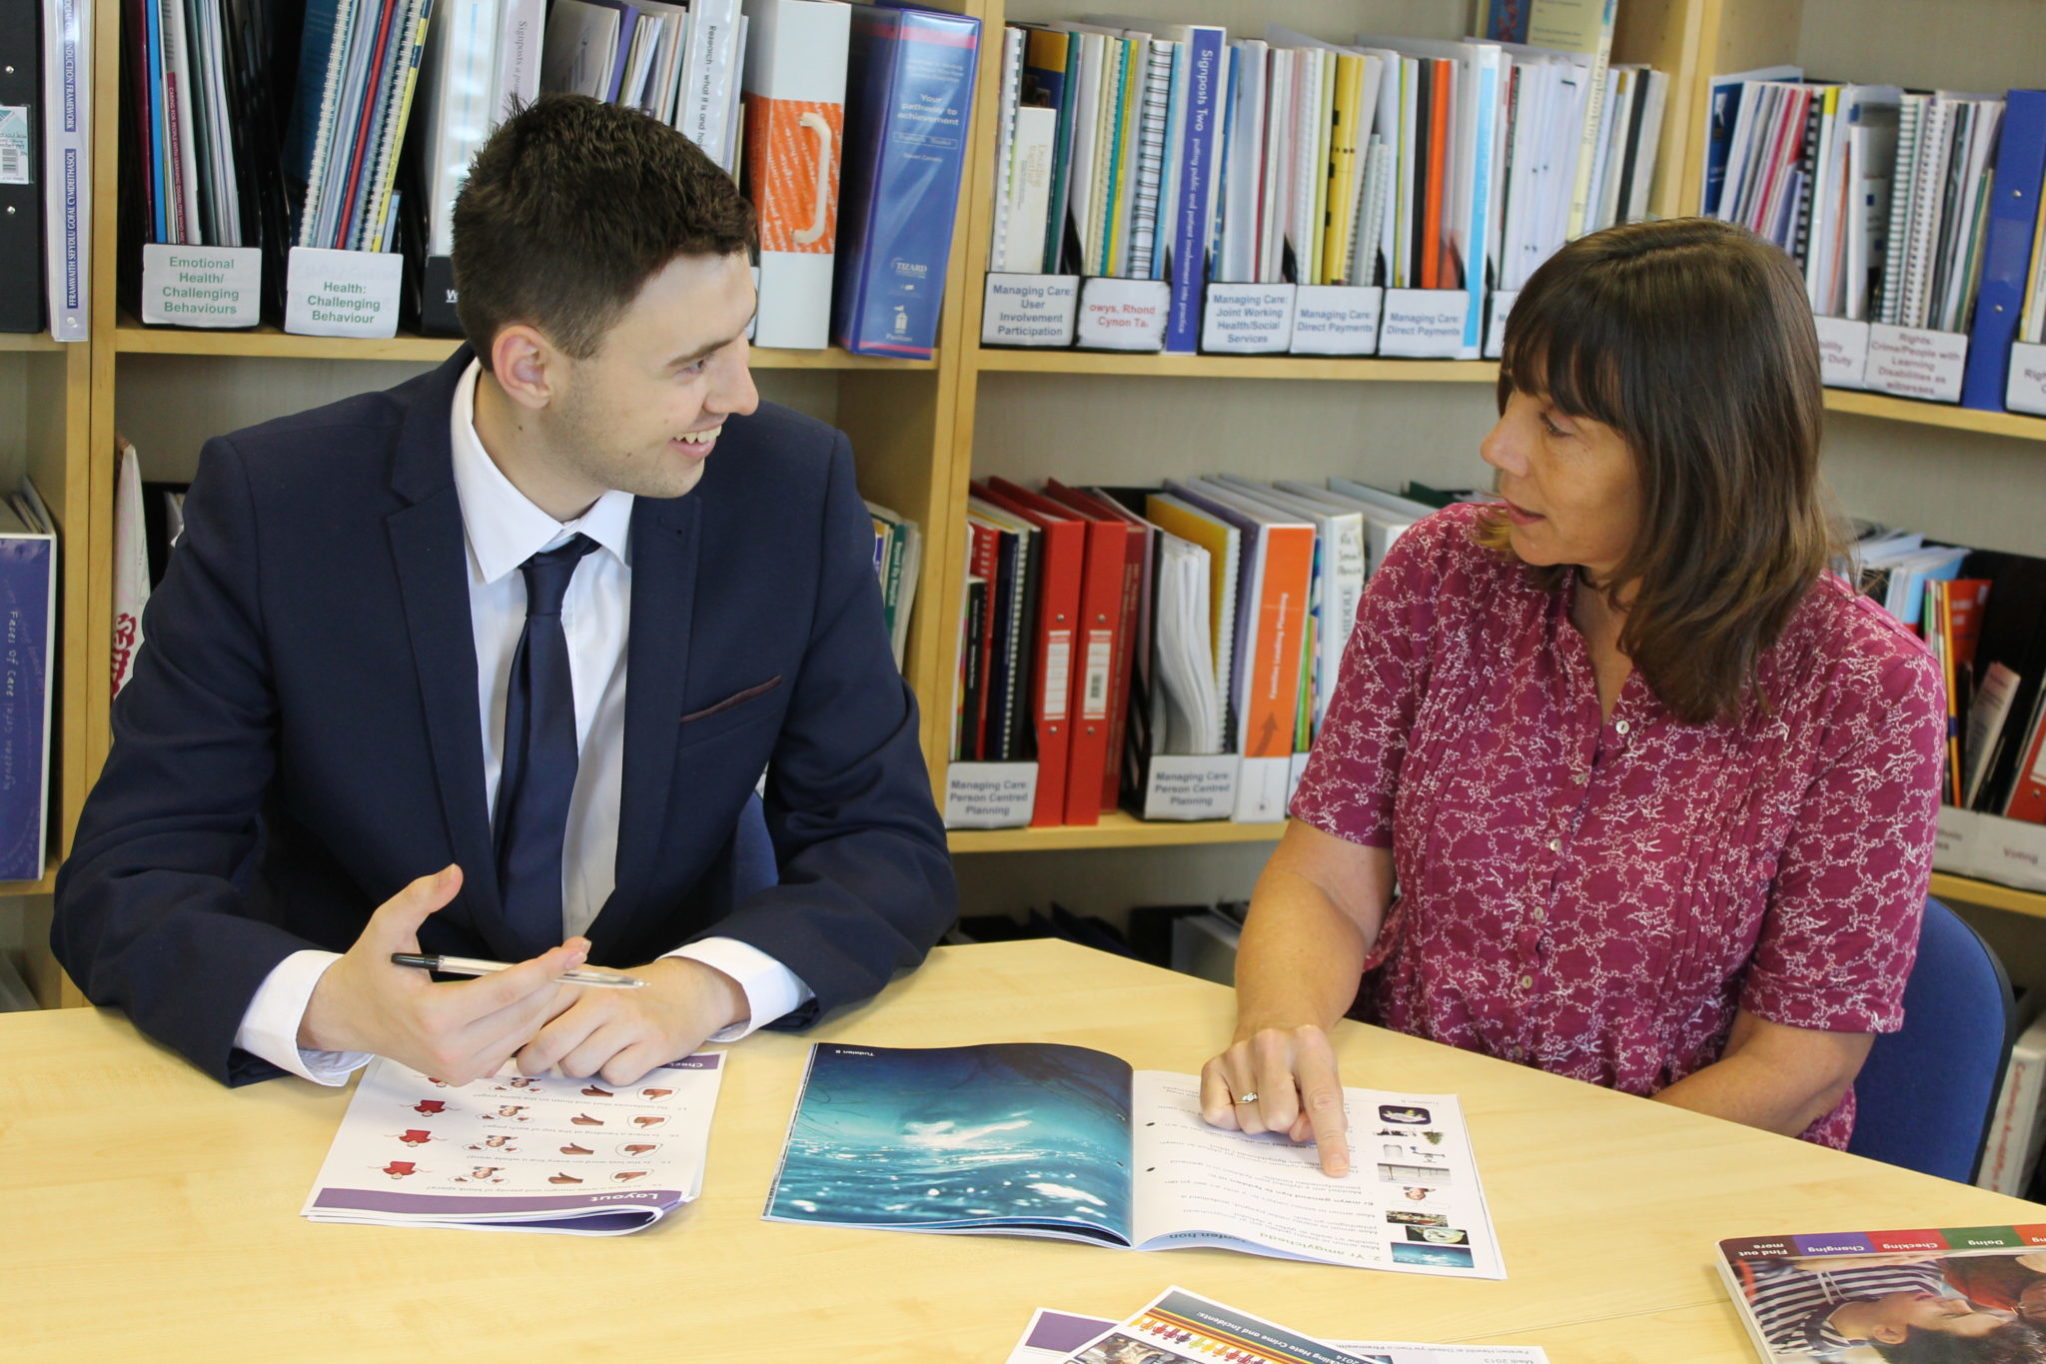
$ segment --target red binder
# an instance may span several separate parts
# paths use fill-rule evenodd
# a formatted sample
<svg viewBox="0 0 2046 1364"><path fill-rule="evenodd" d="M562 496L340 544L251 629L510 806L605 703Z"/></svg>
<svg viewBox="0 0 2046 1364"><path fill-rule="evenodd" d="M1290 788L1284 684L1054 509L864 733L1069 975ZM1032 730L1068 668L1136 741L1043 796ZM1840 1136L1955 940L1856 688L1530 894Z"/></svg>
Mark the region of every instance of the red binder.
<svg viewBox="0 0 2046 1364"><path fill-rule="evenodd" d="M971 547L970 575L984 579L988 585L988 603L982 617L982 627L978 637L967 643L980 658L978 675L983 679L973 713L965 717L965 737L961 747L961 755L968 760L984 760L989 757L986 732L991 686L984 680L990 678L994 645L995 599L999 580L1000 535L994 528L969 521L968 526Z"/></svg>
<svg viewBox="0 0 2046 1364"><path fill-rule="evenodd" d="M2004 813L2004 817L2046 825L2046 718L2042 718L2027 737L2027 744L2016 772Z"/></svg>
<svg viewBox="0 0 2046 1364"><path fill-rule="evenodd" d="M1031 702L1037 739L1038 775L1031 824L1036 826L1065 824L1071 739L1071 709L1075 639L1078 632L1087 522L1002 479L991 484L971 483L972 494L1041 528L1043 563L1040 585ZM1093 824L1099 820L1091 814L1079 823Z"/></svg>
<svg viewBox="0 0 2046 1364"><path fill-rule="evenodd" d="M1135 659L1148 533L1135 517L1094 492L1070 487L1050 478L1045 483L1045 495L1085 516L1091 522L1119 527L1123 538L1121 586L1109 685L1109 706L1100 808L1104 813L1118 809L1124 738Z"/></svg>
<svg viewBox="0 0 2046 1364"><path fill-rule="evenodd" d="M1072 642L1069 747L1064 779L1063 822L1068 825L1098 824L1104 769L1107 762L1111 689L1117 646L1116 628L1121 609L1125 532L1121 522L1083 518L1080 596ZM1014 504L1048 518L1073 518L1076 512L1054 500L997 477L990 485ZM1045 782L1045 771L1040 767L1039 782Z"/></svg>

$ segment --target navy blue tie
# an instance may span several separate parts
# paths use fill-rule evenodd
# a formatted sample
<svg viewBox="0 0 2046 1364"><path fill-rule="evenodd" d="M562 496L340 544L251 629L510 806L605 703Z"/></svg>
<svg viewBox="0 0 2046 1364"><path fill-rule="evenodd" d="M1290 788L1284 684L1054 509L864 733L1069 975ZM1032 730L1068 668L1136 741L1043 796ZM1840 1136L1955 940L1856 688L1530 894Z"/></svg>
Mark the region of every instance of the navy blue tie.
<svg viewBox="0 0 2046 1364"><path fill-rule="evenodd" d="M530 956L562 941L563 844L578 763L574 694L566 639L560 616L564 596L580 559L598 546L580 533L555 548L537 553L521 565L527 589L527 621L513 658L506 703L503 759L494 818L494 837L500 890L508 923Z"/></svg>

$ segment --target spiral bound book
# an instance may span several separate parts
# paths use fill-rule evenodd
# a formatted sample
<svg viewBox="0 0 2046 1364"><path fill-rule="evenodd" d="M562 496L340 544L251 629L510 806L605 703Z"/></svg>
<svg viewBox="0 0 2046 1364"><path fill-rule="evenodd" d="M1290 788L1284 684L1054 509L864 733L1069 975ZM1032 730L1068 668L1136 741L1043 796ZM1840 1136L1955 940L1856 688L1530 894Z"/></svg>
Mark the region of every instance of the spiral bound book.
<svg viewBox="0 0 2046 1364"><path fill-rule="evenodd" d="M511 1070L464 1085L451 1085L383 1058L370 1063L354 1095L301 1215L312 1221L616 1235L641 1230L699 1196L710 1125L723 1072L723 1053L699 1053L658 1068L630 1086L611 1085L599 1080L522 1076Z"/></svg>

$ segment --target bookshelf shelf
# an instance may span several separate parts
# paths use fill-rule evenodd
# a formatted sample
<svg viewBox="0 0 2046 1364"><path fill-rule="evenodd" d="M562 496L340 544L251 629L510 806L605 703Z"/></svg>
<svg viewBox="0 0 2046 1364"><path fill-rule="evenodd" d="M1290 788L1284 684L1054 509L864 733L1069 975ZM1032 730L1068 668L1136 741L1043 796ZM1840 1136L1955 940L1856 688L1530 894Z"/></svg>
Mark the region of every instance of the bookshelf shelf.
<svg viewBox="0 0 2046 1364"><path fill-rule="evenodd" d="M39 880L25 881L0 881L0 899L15 897L50 894L54 890L58 860L52 857L47 863L44 875Z"/></svg>
<svg viewBox="0 0 2046 1364"><path fill-rule="evenodd" d="M1992 412L1859 391L1827 388L1824 395L1827 411L1874 417L1890 421L1916 423L2046 443L2046 418L2006 412Z"/></svg>
<svg viewBox="0 0 2046 1364"><path fill-rule="evenodd" d="M1418 360L1323 357L1137 354L1119 352L975 348L969 361L982 373L1117 375L1172 378L1231 379L1340 380L1371 382L1448 382L1495 383L1498 369L1496 361Z"/></svg>
<svg viewBox="0 0 2046 1364"><path fill-rule="evenodd" d="M145 326L125 317L115 331L115 350L122 353L221 357L436 362L443 360L461 343L459 338L421 336L403 332L389 340L294 335L267 324L254 329L213 331ZM754 368L793 370L876 370L909 372L935 370L938 361L904 360L853 355L837 349L814 351L753 349L750 362Z"/></svg>
<svg viewBox="0 0 2046 1364"><path fill-rule="evenodd" d="M0 333L0 353L54 352L62 349L64 343L55 342L45 333Z"/></svg>
<svg viewBox="0 0 2046 1364"><path fill-rule="evenodd" d="M1985 906L2036 918L2046 919L2046 893L2026 891L1996 883L1934 871L1929 891L1937 899Z"/></svg>
<svg viewBox="0 0 2046 1364"><path fill-rule="evenodd" d="M954 853L1100 849L1276 842L1283 831L1284 823L1238 823L1227 821L1172 822L1146 821L1121 811L1103 814L1099 824L1092 826L1052 826L996 830L952 830L949 835L949 846Z"/></svg>

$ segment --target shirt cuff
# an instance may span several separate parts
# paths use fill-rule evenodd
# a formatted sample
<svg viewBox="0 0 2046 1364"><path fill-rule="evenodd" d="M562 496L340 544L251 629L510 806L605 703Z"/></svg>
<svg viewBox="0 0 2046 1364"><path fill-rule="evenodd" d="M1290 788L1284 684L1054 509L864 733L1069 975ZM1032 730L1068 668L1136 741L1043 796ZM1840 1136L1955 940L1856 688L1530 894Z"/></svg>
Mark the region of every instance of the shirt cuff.
<svg viewBox="0 0 2046 1364"><path fill-rule="evenodd" d="M235 1038L235 1046L298 1076L326 1086L339 1086L372 1058L368 1053L301 1050L296 1041L311 995L327 968L340 957L337 953L307 949L290 954L274 968L257 991L243 1017Z"/></svg>
<svg viewBox="0 0 2046 1364"><path fill-rule="evenodd" d="M779 1019L813 998L815 993L787 966L751 945L730 938L714 937L697 941L664 955L692 959L722 972L738 983L749 1004L749 1018L712 1034L707 1041L723 1043L734 1042Z"/></svg>

